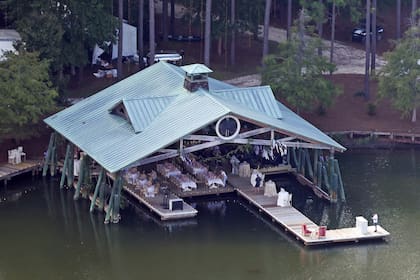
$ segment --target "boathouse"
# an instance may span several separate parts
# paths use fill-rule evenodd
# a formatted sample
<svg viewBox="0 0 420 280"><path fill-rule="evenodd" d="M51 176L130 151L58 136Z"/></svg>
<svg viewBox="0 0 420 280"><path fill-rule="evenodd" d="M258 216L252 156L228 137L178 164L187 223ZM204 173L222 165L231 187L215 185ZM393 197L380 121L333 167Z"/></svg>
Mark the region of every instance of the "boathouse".
<svg viewBox="0 0 420 280"><path fill-rule="evenodd" d="M124 190L155 211L163 219L171 219L194 216L198 212L188 205L180 206L185 211L173 211L159 207L161 201L139 195L134 187L130 187L125 175L130 169L155 164L158 168L163 162L183 158L200 151L222 145L240 146L238 145L258 146L275 152L279 148L287 148L287 161L271 168L265 169L266 173L280 170L294 173L300 182L309 186L320 196L332 201L345 200L338 163L333 153L345 151L344 147L296 114L276 99L270 87L266 86L239 88L209 77L212 70L200 63L180 67L164 62L159 62L45 119L46 124L55 131L51 136L43 173L45 177L48 167L53 175L58 161L56 154L59 136L67 142L67 147L60 185L76 186L75 198L79 197L90 171L87 167L94 161L99 168L97 181L90 194L92 211L96 203L101 208L107 209L106 221L118 221L120 193ZM80 173L76 184L73 180L74 161L73 157L75 149L82 151L84 155L80 160ZM165 194L173 203L174 208L177 202L183 203L175 193ZM107 182L106 177L111 177L114 183ZM104 190L107 186L109 190L108 196Z"/></svg>

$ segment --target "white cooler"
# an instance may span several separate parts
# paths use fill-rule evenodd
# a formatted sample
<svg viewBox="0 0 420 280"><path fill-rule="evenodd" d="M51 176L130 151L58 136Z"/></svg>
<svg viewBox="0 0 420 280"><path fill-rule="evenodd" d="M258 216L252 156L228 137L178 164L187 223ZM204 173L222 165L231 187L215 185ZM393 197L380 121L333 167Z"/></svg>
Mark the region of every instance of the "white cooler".
<svg viewBox="0 0 420 280"><path fill-rule="evenodd" d="M356 227L360 232L362 234L367 234L368 232L368 222L363 216L359 216L357 217L356 218Z"/></svg>

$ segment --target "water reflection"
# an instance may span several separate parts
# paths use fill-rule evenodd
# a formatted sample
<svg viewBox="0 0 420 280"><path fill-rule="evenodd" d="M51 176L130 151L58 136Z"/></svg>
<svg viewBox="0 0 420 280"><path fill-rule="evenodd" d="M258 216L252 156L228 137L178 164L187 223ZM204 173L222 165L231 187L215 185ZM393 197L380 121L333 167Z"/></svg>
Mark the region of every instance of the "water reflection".
<svg viewBox="0 0 420 280"><path fill-rule="evenodd" d="M235 197L210 200L198 200L193 204L199 211L198 218L177 222L162 222L148 210L135 204L122 210L122 221L118 224L103 225L104 213L89 213L89 202L82 199L73 202L72 190L59 189L57 180L32 180L28 178L14 180L7 188L1 188L0 219L2 223L2 237L0 241L0 279L170 279L358 279L417 279L420 274L417 257L420 250L420 242L418 238L420 198L417 160L420 156L420 152L415 150L391 151L370 151L344 153L339 158L348 201L344 204L330 205L321 201L303 188L284 178L279 178L276 184L293 193L293 205L317 223L325 224L330 228L353 226L357 215L370 217L373 212L379 212L380 223L393 234L387 243L368 243L355 246L351 244L310 249L306 248L268 219L264 218L252 207Z"/></svg>

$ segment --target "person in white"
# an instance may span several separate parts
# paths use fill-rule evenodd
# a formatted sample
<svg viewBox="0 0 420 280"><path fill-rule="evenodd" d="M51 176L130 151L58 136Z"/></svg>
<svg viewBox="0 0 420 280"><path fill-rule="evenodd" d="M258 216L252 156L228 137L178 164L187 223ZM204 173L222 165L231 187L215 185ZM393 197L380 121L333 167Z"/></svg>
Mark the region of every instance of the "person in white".
<svg viewBox="0 0 420 280"><path fill-rule="evenodd" d="M379 215L375 213L372 217L373 225L374 223L375 228L374 232L377 232L378 216Z"/></svg>

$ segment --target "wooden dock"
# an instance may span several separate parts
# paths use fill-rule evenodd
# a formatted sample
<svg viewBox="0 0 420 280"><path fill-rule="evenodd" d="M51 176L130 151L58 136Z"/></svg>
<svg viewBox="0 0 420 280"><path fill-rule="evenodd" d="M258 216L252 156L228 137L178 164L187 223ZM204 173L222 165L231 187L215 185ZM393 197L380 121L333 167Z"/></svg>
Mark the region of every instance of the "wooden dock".
<svg viewBox="0 0 420 280"><path fill-rule="evenodd" d="M162 204L163 199L163 195L158 194L154 197L145 197L141 195L139 190L136 190L134 186L130 186L124 185L123 189L133 197L150 209L153 212L159 216L161 220L165 220L182 219L195 217L197 215L198 211L191 206L185 202L183 202L183 210L173 210L165 209ZM174 199L179 198L171 193L169 199Z"/></svg>
<svg viewBox="0 0 420 280"><path fill-rule="evenodd" d="M326 230L325 237L319 238L317 234L319 226L299 211L293 207L281 207L276 205L277 201L277 197L267 197L263 195L263 191L256 193L252 186L243 179L238 177L236 178L230 178L231 183L235 184L238 195L242 197L250 203L257 207L260 212L264 212L274 222L279 224L288 232L294 235L296 239L301 240L303 244L309 246L348 242L357 242L363 240L372 240L383 239L391 234L380 226L377 227L377 232L374 232L374 226L369 226L367 234L362 234L360 230L355 227L330 230ZM308 236L302 235L302 226L304 223L311 232L313 233Z"/></svg>
<svg viewBox="0 0 420 280"><path fill-rule="evenodd" d="M2 163L0 163L0 181L4 181L4 184L7 185L7 181L11 180L14 177L23 174L31 172L33 174L37 173L40 170L41 166L41 161L37 160L26 160L18 164Z"/></svg>

